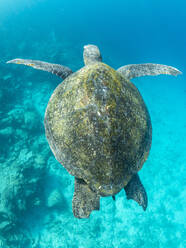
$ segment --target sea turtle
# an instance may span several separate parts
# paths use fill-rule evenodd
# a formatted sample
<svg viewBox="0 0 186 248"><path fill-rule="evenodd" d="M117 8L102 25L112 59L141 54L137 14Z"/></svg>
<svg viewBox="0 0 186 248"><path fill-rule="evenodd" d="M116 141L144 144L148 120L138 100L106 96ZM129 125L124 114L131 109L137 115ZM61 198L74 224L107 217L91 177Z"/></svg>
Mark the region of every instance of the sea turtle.
<svg viewBox="0 0 186 248"><path fill-rule="evenodd" d="M94 45L85 45L83 54L85 66L76 72L72 72L70 68L61 65L48 63L35 60L19 59L10 60L6 63L23 64L38 69L50 72L60 77L64 80L54 91L49 101L45 114L45 118L44 122L47 140L53 153L56 158L67 170L71 175L75 177L75 186L72 204L74 216L78 218L88 218L92 210L99 210L100 200L100 196L113 196L114 200L116 195L123 187L126 193L127 199L133 199L146 210L147 204L147 194L143 186L137 173L142 167L148 156L151 145L152 133L151 120L146 106L137 88L129 80L138 76L165 74L176 75L182 73L178 70L170 66L149 63L145 64L134 64L123 66L116 70L107 65L102 62L102 58L98 47Z"/></svg>

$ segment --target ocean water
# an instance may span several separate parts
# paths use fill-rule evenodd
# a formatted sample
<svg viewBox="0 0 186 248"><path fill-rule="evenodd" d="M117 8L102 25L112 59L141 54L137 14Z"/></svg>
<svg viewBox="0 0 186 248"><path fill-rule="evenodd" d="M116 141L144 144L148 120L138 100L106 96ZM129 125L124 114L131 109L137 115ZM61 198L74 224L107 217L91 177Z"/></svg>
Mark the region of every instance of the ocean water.
<svg viewBox="0 0 186 248"><path fill-rule="evenodd" d="M73 0L0 0L0 7L0 248L142 248L186 248L186 233L185 229L186 219L186 191L185 187L186 177L186 58L186 4L184 0L171 1L166 0L162 1L112 0L77 1ZM133 201L127 200L124 190L117 194L114 202L111 197L101 198L100 211L93 211L89 219L76 219L72 212L72 203L74 180L67 172L55 159L46 141L43 122L45 109L52 93L61 79L49 73L24 67L20 65L6 64L8 60L15 58L23 58L36 59L69 66L74 72L83 66L83 46L87 44L95 44L100 48L104 62L116 69L123 65L134 63L143 63L150 62L170 65L180 69L184 73L176 77L165 75L153 77L140 77L132 80L141 93L147 105L151 116L153 128L152 146L149 157L139 174L148 195L148 207L145 212Z"/></svg>

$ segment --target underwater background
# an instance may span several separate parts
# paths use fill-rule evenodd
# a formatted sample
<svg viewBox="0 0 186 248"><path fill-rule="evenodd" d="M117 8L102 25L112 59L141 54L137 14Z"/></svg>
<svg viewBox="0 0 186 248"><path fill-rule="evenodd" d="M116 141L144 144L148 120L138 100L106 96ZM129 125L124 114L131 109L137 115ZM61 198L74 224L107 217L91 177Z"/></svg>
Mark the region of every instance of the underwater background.
<svg viewBox="0 0 186 248"><path fill-rule="evenodd" d="M186 248L186 233L185 229L186 219L186 191L185 187L186 177L185 169L186 165L186 11L186 4L185 0L172 1L164 0L149 1L145 0L97 0L91 1L77 0L0 0L0 7L0 248L7 248L150 248ZM146 212L133 201L127 201L124 190L116 195L116 202L110 197L101 198L101 206L100 211L93 211L89 219L77 219L73 216L71 203L73 195L74 179L55 159L50 149L45 137L43 122L45 109L52 92L61 81L61 79L49 73L6 63L9 59L20 58L36 59L69 66L74 72L83 66L82 51L85 44L97 44L103 56L103 61L116 69L123 65L134 63L143 63L150 62L174 66L184 73L176 77L165 75L153 77L142 77L131 80L140 91L147 105L151 116L153 128L153 139L150 155L139 174L148 195L148 207Z"/></svg>

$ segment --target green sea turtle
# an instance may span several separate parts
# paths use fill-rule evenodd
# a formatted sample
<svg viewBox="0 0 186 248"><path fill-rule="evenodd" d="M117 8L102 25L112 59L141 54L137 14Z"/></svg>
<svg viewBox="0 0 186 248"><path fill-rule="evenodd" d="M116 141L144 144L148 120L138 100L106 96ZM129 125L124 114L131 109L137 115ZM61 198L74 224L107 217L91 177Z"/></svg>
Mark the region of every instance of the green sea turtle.
<svg viewBox="0 0 186 248"><path fill-rule="evenodd" d="M116 70L107 65L102 62L102 58L98 47L94 45L85 45L83 54L85 66L76 72L72 72L70 68L61 65L48 63L34 60L20 59L16 59L6 62L8 63L23 64L38 69L47 71L57 75L65 80L55 89L50 99L46 110L44 123L45 127L46 135L49 145L57 160L66 168L69 173L75 177L75 186L72 204L74 216L78 218L88 218L92 210L99 210L100 200L100 196L112 196L115 200L115 194L124 188L127 198L135 200L145 210L147 206L147 194L143 186L137 173L142 167L148 156L151 144L152 135L151 120L146 106L137 88L129 80L138 76L165 74L176 75L182 73L178 70L170 66L149 63L145 64L134 64L123 66Z"/></svg>

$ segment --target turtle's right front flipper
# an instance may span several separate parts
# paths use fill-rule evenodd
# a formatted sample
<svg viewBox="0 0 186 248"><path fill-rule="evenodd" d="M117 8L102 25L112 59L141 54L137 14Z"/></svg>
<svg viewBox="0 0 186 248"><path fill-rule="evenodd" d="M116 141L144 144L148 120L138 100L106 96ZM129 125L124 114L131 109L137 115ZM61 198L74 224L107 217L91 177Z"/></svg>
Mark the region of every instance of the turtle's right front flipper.
<svg viewBox="0 0 186 248"><path fill-rule="evenodd" d="M21 64L26 65L32 67L36 69L47 71L52 73L64 79L69 76L72 72L72 70L68 67L57 64L52 64L50 63L37 60L23 59L21 59L17 58L19 59L15 59L5 62L8 63Z"/></svg>
<svg viewBox="0 0 186 248"><path fill-rule="evenodd" d="M89 218L90 213L94 210L99 210L100 204L100 196L91 190L85 182L85 181L81 179L75 178L75 186L73 199L72 204L73 209L73 213L76 218Z"/></svg>
<svg viewBox="0 0 186 248"><path fill-rule="evenodd" d="M164 65L160 64L149 63L146 63L142 64L132 64L123 66L116 70L119 72L126 78L130 80L131 79L138 77L145 76L153 76L163 74L171 75L176 76L180 74L182 74L182 72L178 70L178 69L171 66Z"/></svg>

